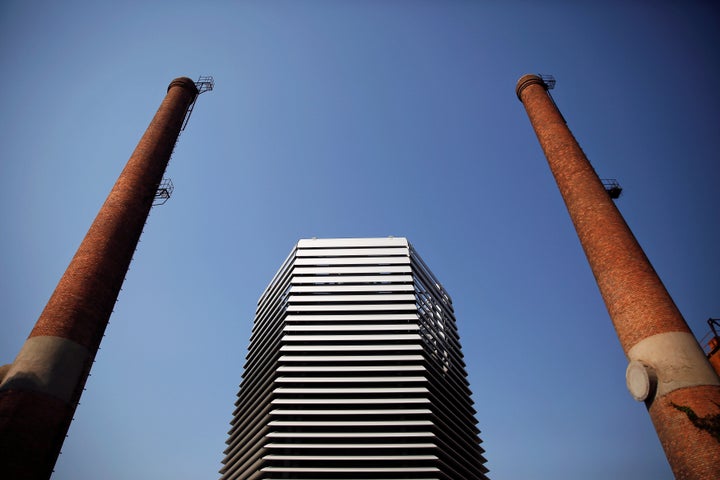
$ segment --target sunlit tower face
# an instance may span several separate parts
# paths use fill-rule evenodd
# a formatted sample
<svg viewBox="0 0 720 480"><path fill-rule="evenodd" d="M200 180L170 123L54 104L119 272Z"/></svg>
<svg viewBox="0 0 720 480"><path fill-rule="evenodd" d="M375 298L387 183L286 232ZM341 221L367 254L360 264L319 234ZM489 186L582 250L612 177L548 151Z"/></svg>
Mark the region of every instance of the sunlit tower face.
<svg viewBox="0 0 720 480"><path fill-rule="evenodd" d="M260 298L221 473L223 479L337 479L392 479L437 480L484 479L487 471L478 434L451 299L405 238L375 238L367 239L320 239L300 240Z"/></svg>

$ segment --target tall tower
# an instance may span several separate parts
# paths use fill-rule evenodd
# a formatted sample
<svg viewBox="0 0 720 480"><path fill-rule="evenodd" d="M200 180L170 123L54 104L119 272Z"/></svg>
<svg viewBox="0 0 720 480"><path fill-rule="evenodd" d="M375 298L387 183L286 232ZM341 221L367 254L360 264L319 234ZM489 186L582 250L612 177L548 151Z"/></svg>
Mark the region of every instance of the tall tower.
<svg viewBox="0 0 720 480"><path fill-rule="evenodd" d="M41 479L50 477L71 421L137 244L180 131L199 92L212 89L212 80L207 76L200 91L192 80L182 77L171 81L165 98L100 210L24 345L13 363L3 368L0 380L0 471L4 479Z"/></svg>
<svg viewBox="0 0 720 480"><path fill-rule="evenodd" d="M629 363L626 375L627 385L634 399L645 403L676 479L716 479L720 470L720 433L716 424L720 415L720 382L682 316L574 137L547 91L548 85L538 75L524 75L517 83L516 93L526 109L572 220Z"/></svg>
<svg viewBox="0 0 720 480"><path fill-rule="evenodd" d="M478 480L487 478L479 439L451 299L405 238L300 240L260 298L240 389L221 472L223 480L318 479L348 479Z"/></svg>

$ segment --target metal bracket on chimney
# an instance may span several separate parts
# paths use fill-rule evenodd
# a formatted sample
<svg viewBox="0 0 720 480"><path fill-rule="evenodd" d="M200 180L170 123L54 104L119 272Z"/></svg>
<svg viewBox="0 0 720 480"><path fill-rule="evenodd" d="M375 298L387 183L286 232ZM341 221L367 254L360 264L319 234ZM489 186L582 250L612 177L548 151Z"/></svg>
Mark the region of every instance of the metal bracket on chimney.
<svg viewBox="0 0 720 480"><path fill-rule="evenodd" d="M623 190L619 183L616 179L600 179L605 189L608 193L611 198L615 199L619 198Z"/></svg>
<svg viewBox="0 0 720 480"><path fill-rule="evenodd" d="M195 82L198 92L192 102L187 109L186 113L181 130L182 132L186 127L188 122L195 105L197 98L199 95L208 91L212 91L214 87L214 80L212 76L200 76L197 82Z"/></svg>
<svg viewBox="0 0 720 480"><path fill-rule="evenodd" d="M163 178L163 179L157 189L153 203L153 206L164 205L171 196L173 192L174 188L172 181L168 178Z"/></svg>

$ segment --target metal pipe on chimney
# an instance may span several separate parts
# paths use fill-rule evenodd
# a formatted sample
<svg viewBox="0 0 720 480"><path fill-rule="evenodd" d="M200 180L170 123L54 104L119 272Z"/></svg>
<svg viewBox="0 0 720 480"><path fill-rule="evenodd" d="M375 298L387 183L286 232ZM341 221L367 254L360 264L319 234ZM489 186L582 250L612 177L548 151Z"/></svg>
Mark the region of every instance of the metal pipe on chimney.
<svg viewBox="0 0 720 480"><path fill-rule="evenodd" d="M58 456L143 228L189 107L198 95L198 89L192 80L182 77L171 81L165 98L100 210L17 357L0 380L0 477L16 479L44 479L50 477Z"/></svg>
<svg viewBox="0 0 720 480"><path fill-rule="evenodd" d="M568 127L552 99L542 78L536 75L524 75L517 83L516 94L525 107L570 215L629 363L625 380L633 397L645 403L674 474L679 479L704 479L717 478L720 471L720 433L701 420L717 419L720 414L720 380L709 364L702 350L663 284Z"/></svg>

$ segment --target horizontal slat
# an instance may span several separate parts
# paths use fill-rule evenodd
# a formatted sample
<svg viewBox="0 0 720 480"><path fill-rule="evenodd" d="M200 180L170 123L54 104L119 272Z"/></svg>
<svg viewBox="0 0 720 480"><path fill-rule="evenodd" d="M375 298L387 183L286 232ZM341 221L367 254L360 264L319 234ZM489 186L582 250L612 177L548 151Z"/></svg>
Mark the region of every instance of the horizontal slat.
<svg viewBox="0 0 720 480"><path fill-rule="evenodd" d="M402 237L389 237L385 238L341 238L331 239L327 238L323 239L301 239L297 245L298 249L313 248L331 248L354 247L389 247L408 246L408 242L406 238Z"/></svg>
<svg viewBox="0 0 720 480"><path fill-rule="evenodd" d="M395 334L365 335L359 334L361 335L287 335L283 336L282 341L288 342L309 341L371 341L408 340L420 340L420 336L417 334Z"/></svg>
<svg viewBox="0 0 720 480"><path fill-rule="evenodd" d="M410 265L410 260L409 256L384 257L382 256L369 256L367 257L321 257L323 258L311 257L297 258L295 261L295 266L306 266L310 265L314 266L329 265L395 265L399 264Z"/></svg>
<svg viewBox="0 0 720 480"><path fill-rule="evenodd" d="M309 455L305 456L299 455L280 455L272 454L263 457L268 460L304 460L331 461L346 460L350 461L355 460L370 461L374 460L378 461L383 460L391 461L398 460L435 460L438 458L434 455L350 455L335 456L329 455Z"/></svg>
<svg viewBox="0 0 720 480"><path fill-rule="evenodd" d="M291 294L298 293L327 293L366 292L395 292L399 291L408 292L413 292L415 287L411 284L390 284L386 285L295 285L291 287L289 291Z"/></svg>
<svg viewBox="0 0 720 480"><path fill-rule="evenodd" d="M377 472L382 473L397 473L395 472L416 474L421 473L436 473L440 470L435 467L400 467L396 468L384 467L349 468L335 467L331 468L307 467L263 467L260 472L279 473L333 473L373 473ZM426 478L424 475L422 478L414 476L417 480L437 480L437 478ZM323 480L333 480L326 477ZM276 480L271 478L265 480Z"/></svg>
<svg viewBox="0 0 720 480"><path fill-rule="evenodd" d="M338 409L310 410L300 410L278 409L270 411L270 415L319 415L323 416L328 415L396 415L400 414L405 415L409 415L432 414L431 410L427 409L356 409L352 410Z"/></svg>
<svg viewBox="0 0 720 480"><path fill-rule="evenodd" d="M384 313L382 314L298 314L289 314L284 319L289 322L298 321L306 321L310 322L321 321L391 321L414 320L418 319L417 313L391 313L393 314Z"/></svg>
<svg viewBox="0 0 720 480"><path fill-rule="evenodd" d="M281 387L274 389L273 393L284 394L282 393L303 394L325 394L329 393L346 395L346 394L395 393L428 393L427 389L423 387L397 388L300 388Z"/></svg>
<svg viewBox="0 0 720 480"><path fill-rule="evenodd" d="M437 436L433 433L428 431L412 431L390 432L363 432L346 431L342 432L269 432L266 436L270 438L402 438L406 437L411 438L433 438Z"/></svg>
<svg viewBox="0 0 720 480"><path fill-rule="evenodd" d="M412 310L416 310L416 307L414 303L401 303L399 304L389 304L385 305L371 304L362 304L352 305L352 308L344 305L288 305L288 311L296 312L305 311L345 311L349 310L356 311L383 311Z"/></svg>
<svg viewBox="0 0 720 480"><path fill-rule="evenodd" d="M323 283L340 284L356 283L373 284L412 283L412 276L408 275L378 275L354 276L350 275L338 276L315 276L307 277L296 274L291 278L291 284L319 284Z"/></svg>
<svg viewBox="0 0 720 480"><path fill-rule="evenodd" d="M282 345L280 351L369 351L392 350L421 350L424 348L419 344L400 344L396 345L380 344L372 344L368 345Z"/></svg>
<svg viewBox="0 0 720 480"><path fill-rule="evenodd" d="M428 420L415 420L361 421L291 421L276 420L269 422L269 426L356 426L429 426L433 425L433 422Z"/></svg>
<svg viewBox="0 0 720 480"><path fill-rule="evenodd" d="M311 362L315 361L330 362L351 362L360 361L364 362L391 361L422 361L423 357L420 355L354 355L314 356L304 355L298 356L288 355L284 355L280 357L279 361L284 362Z"/></svg>
<svg viewBox="0 0 720 480"><path fill-rule="evenodd" d="M289 303L308 302L326 302L330 303L335 302L351 303L362 302L370 302L374 301L381 302L397 302L401 301L406 302L414 302L415 298L414 294L397 294L390 293L386 294L368 294L346 295L291 295L288 299Z"/></svg>
<svg viewBox="0 0 720 480"><path fill-rule="evenodd" d="M418 365L393 365L371 366L334 366L281 366L277 368L277 371L282 372L324 372L375 371L426 371L425 367Z"/></svg>
<svg viewBox="0 0 720 480"><path fill-rule="evenodd" d="M342 256L384 256L409 255L409 249L406 247L393 247L385 248L379 247L377 248L349 248L345 249L341 248L334 248L322 249L318 248L308 249L301 249L297 251L297 257L324 257L331 256L335 257Z"/></svg>
<svg viewBox="0 0 720 480"><path fill-rule="evenodd" d="M390 265L386 266L359 266L337 267L295 267L293 271L294 275L306 275L310 274L315 275L338 274L380 273L410 273L411 269L410 265Z"/></svg>
<svg viewBox="0 0 720 480"><path fill-rule="evenodd" d="M430 403L429 398L370 398L356 399L334 398L317 399L297 398L288 399L276 398L271 401L272 404L316 404L320 405L341 404L395 404L418 403Z"/></svg>
<svg viewBox="0 0 720 480"><path fill-rule="evenodd" d="M394 448L421 449L429 449L436 448L437 445L430 443L346 443L270 443L265 445L265 448L271 448L284 449L288 448L295 449L347 449L351 450L356 449L366 449L385 448L390 449Z"/></svg>
<svg viewBox="0 0 720 480"><path fill-rule="evenodd" d="M383 331L406 330L419 330L419 325L406 323L407 324L393 324L371 325L360 325L356 324L346 325L336 325L332 324L316 325L286 325L283 329L283 331L320 331L330 333L336 331Z"/></svg>
<svg viewBox="0 0 720 480"><path fill-rule="evenodd" d="M316 377L301 376L299 377L279 377L274 380L275 383L296 383L300 382L305 383L385 383L389 382L396 383L401 383L424 382L428 379L422 376L414 376L402 377L398 376L384 377L379 376L375 377Z"/></svg>

